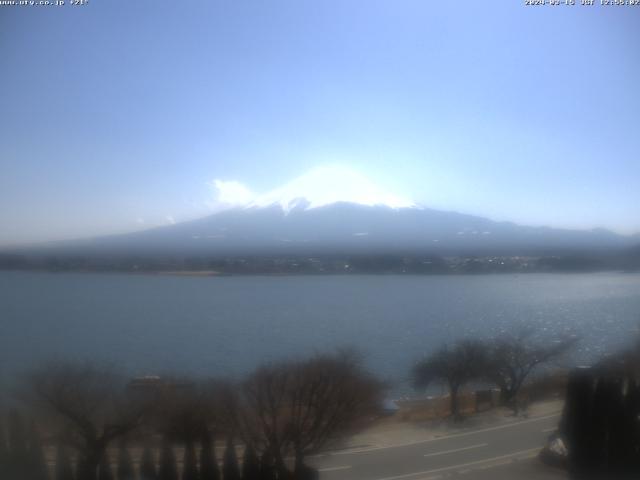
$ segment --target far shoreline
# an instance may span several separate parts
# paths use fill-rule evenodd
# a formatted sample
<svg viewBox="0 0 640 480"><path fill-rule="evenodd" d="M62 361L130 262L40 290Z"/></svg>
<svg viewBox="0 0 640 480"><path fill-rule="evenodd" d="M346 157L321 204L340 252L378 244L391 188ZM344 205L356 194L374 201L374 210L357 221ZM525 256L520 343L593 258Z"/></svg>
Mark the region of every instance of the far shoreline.
<svg viewBox="0 0 640 480"><path fill-rule="evenodd" d="M474 272L455 271L451 272L427 272L423 273L411 272L338 272L334 271L326 272L226 272L211 270L174 270L152 271L69 269L0 269L0 273L6 272L11 273L84 274L126 275L135 276L154 276L177 277L205 278L240 277L304 277L337 276L342 277L351 276L355 277L364 276L425 277L457 277L462 276L473 277L519 275L587 275L610 274L640 274L640 270L609 269L603 270L558 270L496 271Z"/></svg>

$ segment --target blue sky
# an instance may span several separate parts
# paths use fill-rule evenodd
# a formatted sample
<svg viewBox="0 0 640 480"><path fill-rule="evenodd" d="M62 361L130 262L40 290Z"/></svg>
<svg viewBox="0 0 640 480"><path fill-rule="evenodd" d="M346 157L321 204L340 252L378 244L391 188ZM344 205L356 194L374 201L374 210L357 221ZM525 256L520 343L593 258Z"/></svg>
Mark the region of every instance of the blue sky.
<svg viewBox="0 0 640 480"><path fill-rule="evenodd" d="M92 0L84 7L0 7L0 245L132 230L204 215L215 207L214 179L239 182L254 192L267 192L320 165L336 164L355 169L386 190L434 208L456 210L520 223L585 228L600 226L627 233L640 231L640 54L640 7L525 7L521 1L464 2L386 1L200 1L180 2Z"/></svg>

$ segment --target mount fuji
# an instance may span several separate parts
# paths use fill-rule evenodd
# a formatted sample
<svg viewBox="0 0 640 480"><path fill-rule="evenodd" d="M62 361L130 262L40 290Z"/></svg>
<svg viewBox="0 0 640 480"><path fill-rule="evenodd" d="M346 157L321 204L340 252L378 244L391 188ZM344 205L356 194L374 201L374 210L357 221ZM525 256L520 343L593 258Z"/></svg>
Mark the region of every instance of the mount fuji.
<svg viewBox="0 0 640 480"><path fill-rule="evenodd" d="M313 255L338 255L394 253L461 256L468 255L560 255L579 252L600 253L623 250L640 243L640 237L619 235L603 229L587 230L574 230L524 226L509 222L498 222L476 216L425 208L407 199L386 192L358 173L342 167L320 167L266 194L256 195L239 183L218 181L214 183L218 191L216 202L217 212L200 219L159 227L144 231L61 243L45 248L47 254L100 255L118 256L139 255L202 256Z"/></svg>

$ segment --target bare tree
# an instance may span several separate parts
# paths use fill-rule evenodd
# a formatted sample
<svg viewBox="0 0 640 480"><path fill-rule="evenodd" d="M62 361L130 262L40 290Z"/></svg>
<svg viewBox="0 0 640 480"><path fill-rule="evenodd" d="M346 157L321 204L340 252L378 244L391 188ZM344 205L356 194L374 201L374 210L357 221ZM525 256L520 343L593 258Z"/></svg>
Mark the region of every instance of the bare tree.
<svg viewBox="0 0 640 480"><path fill-rule="evenodd" d="M363 370L357 354L347 351L343 351L333 355L319 355L293 366L292 383L288 393L288 402L291 410L289 424L287 428L287 439L291 444L296 461L296 471L304 470L304 456L317 452L332 442L351 433L377 414L382 403L383 384Z"/></svg>
<svg viewBox="0 0 640 480"><path fill-rule="evenodd" d="M184 453L182 479L187 480L200 478L209 480L219 478L218 466L215 458L214 437L220 433L231 434L233 422L227 417L238 414L235 405L235 395L231 395L231 389L227 382L216 380L205 381L172 377L166 377L155 386L158 391L157 404L150 424L169 441L176 441L184 444ZM197 469L196 443L201 442L200 463L200 470ZM163 458L169 454L165 448ZM165 468L166 472L171 472L172 468ZM165 473L168 479L172 473Z"/></svg>
<svg viewBox="0 0 640 480"><path fill-rule="evenodd" d="M440 382L447 385L450 395L450 406L451 414L455 420L460 418L458 395L461 388L470 381L480 378L485 370L486 361L485 346L480 341L472 340L464 340L450 348L445 346L436 351L415 365L412 373L415 387L424 389L434 382Z"/></svg>
<svg viewBox="0 0 640 480"><path fill-rule="evenodd" d="M501 403L511 407L518 413L517 397L523 385L531 373L538 367L560 357L573 347L577 340L574 338L559 340L546 345L536 343L532 340L533 330L528 329L516 335L499 337L490 342L487 348L488 352L486 367L486 372L488 379L494 382L500 389Z"/></svg>
<svg viewBox="0 0 640 480"><path fill-rule="evenodd" d="M33 372L29 378L29 387L34 404L46 414L51 425L63 433L66 441L77 449L79 454L78 480L95 480L98 468L107 448L114 440L127 434L139 426L149 407L149 403L129 394L124 387L124 380L110 368L88 363L50 363Z"/></svg>
<svg viewBox="0 0 640 480"><path fill-rule="evenodd" d="M195 381L187 379L175 379L163 379L162 387L158 387L156 408L150 422L155 429L172 440L177 440L188 443L192 443L198 439L207 431L207 427L212 417L210 401L205 391Z"/></svg>
<svg viewBox="0 0 640 480"><path fill-rule="evenodd" d="M279 364L259 367L243 384L241 393L238 397L239 411L235 416L238 430L246 443L259 445L261 450L271 453L269 458L273 459L275 469L281 471L286 470L284 460L286 453L287 441L286 437L288 416L287 408L287 395L291 380L291 370L289 364Z"/></svg>
<svg viewBox="0 0 640 480"><path fill-rule="evenodd" d="M215 435L221 433L228 433L232 431L234 422L228 416L237 414L237 410L234 405L235 401L235 395L230 395L231 387L227 382L217 380L195 381L197 380L169 378L164 380L157 388L156 405L150 423L156 430L171 439L188 444L195 444L207 436L212 442Z"/></svg>
<svg viewBox="0 0 640 480"><path fill-rule="evenodd" d="M286 474L284 457L291 453L295 455L297 476L308 468L303 465L305 456L319 450L360 426L375 413L380 404L383 385L362 369L355 355L343 352L331 355L319 355L302 362L287 362L259 368L244 385L243 396L246 403L245 416L254 420L265 450L274 460L276 469L281 476Z"/></svg>

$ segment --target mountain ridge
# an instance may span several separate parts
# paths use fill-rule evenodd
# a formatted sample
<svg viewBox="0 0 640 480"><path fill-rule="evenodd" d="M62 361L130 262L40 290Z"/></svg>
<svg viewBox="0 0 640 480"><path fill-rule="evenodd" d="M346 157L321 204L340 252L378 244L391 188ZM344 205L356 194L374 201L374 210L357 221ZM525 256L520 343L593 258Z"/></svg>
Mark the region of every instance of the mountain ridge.
<svg viewBox="0 0 640 480"><path fill-rule="evenodd" d="M372 206L346 202L338 202L311 208L303 201L289 209L274 204L260 207L251 205L227 209L202 218L137 232L63 242L58 242L54 245L20 249L24 251L43 250L89 254L93 253L180 254L234 255L295 253L302 254L384 252L413 252L454 255L508 254L547 254L570 251L602 251L622 249L640 244L640 237L620 235L605 229L578 230L525 226L510 222L498 222L483 217L416 206L397 208L379 205Z"/></svg>

